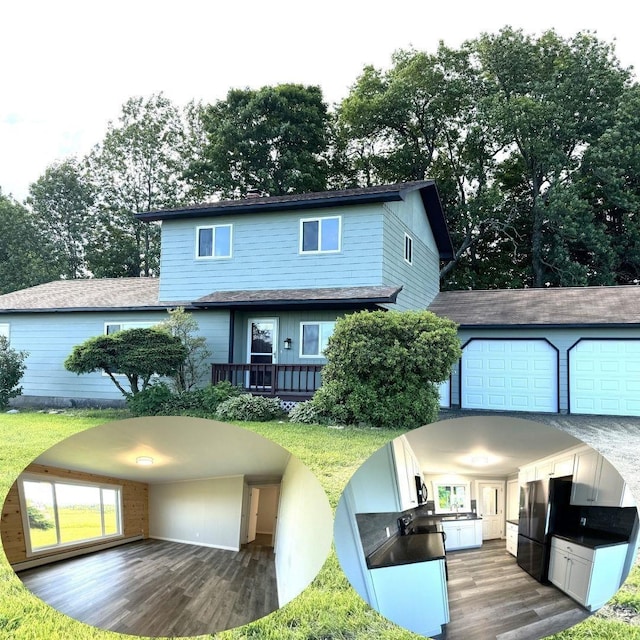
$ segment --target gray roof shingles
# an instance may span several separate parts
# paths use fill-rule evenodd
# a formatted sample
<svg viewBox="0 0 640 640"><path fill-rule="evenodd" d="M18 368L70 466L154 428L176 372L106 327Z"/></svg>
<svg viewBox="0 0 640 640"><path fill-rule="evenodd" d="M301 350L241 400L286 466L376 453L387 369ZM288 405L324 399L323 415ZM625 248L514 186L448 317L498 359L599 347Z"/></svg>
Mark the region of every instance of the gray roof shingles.
<svg viewBox="0 0 640 640"><path fill-rule="evenodd" d="M447 317L463 327L554 326L590 326L640 325L640 286L629 285L623 286L572 287L540 289L454 291L440 292L428 309L440 316Z"/></svg>
<svg viewBox="0 0 640 640"><path fill-rule="evenodd" d="M125 310L140 310L163 309L179 306L193 308L211 306L236 306L244 304L277 303L316 303L329 302L336 303L373 302L394 302L401 286L374 286L308 289L270 290L216 291L195 301L159 301L159 281L155 278L114 278L110 279L94 279L60 280L5 294L0 296L0 313L22 312Z"/></svg>

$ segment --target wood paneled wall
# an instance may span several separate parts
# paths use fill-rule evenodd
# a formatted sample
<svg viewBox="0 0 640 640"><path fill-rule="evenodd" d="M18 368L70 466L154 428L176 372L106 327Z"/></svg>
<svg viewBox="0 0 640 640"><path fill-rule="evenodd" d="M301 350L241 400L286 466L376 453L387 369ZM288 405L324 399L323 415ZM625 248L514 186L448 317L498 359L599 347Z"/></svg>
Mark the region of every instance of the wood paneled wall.
<svg viewBox="0 0 640 640"><path fill-rule="evenodd" d="M138 536L149 537L148 496L148 484L138 482L35 464L31 464L26 468L25 472L96 483L109 484L116 484L122 486L123 514L122 512L124 538ZM12 564L27 561L25 537L19 499L17 481L9 491L2 510L0 530L3 547L8 560ZM74 548L86 548L103 542L102 541L65 547L63 551L68 551ZM59 554L61 550L53 550L44 554L39 554L39 557Z"/></svg>

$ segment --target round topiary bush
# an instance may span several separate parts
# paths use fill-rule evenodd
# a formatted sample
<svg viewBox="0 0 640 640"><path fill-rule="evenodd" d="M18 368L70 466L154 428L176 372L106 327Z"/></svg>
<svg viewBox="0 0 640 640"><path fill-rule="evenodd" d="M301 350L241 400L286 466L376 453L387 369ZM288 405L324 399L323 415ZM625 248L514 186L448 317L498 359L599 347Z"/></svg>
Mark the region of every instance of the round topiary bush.
<svg viewBox="0 0 640 640"><path fill-rule="evenodd" d="M215 415L218 420L262 421L269 421L283 416L280 399L261 396L256 396L249 394L243 394L224 401L218 407Z"/></svg>

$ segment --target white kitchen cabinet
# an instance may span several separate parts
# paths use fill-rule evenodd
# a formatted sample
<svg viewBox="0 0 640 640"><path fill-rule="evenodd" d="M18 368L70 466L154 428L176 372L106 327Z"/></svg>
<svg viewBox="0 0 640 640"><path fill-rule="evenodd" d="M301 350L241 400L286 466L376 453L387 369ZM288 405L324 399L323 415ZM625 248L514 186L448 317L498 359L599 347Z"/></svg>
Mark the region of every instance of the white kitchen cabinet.
<svg viewBox="0 0 640 640"><path fill-rule="evenodd" d="M572 475L574 467L574 460L575 454L573 452L563 454L559 456L546 459L535 463L535 479L538 480L542 479Z"/></svg>
<svg viewBox="0 0 640 640"><path fill-rule="evenodd" d="M518 529L518 525L508 522L506 524L506 549L512 556L517 556Z"/></svg>
<svg viewBox="0 0 640 640"><path fill-rule="evenodd" d="M628 544L620 544L593 549L552 536L549 570L549 581L582 605L592 611L602 607L613 595L621 585Z"/></svg>
<svg viewBox="0 0 640 640"><path fill-rule="evenodd" d="M403 435L392 441L393 452L396 469L399 496L400 510L404 510L417 507L418 505L416 482L416 476L422 477L419 463L410 445Z"/></svg>
<svg viewBox="0 0 640 640"><path fill-rule="evenodd" d="M572 505L581 506L595 506L610 507L633 506L633 500L625 482L614 467L602 456L596 451L590 448L584 448L575 454L572 491L570 501Z"/></svg>
<svg viewBox="0 0 640 640"><path fill-rule="evenodd" d="M476 520L443 521L442 526L446 536L445 544L447 551L451 551L459 549L478 547L482 546L482 519L474 519Z"/></svg>
<svg viewBox="0 0 640 640"><path fill-rule="evenodd" d="M377 603L374 607L384 616L395 623L413 632L427 636L433 636L442 633L442 625L449 622L448 596L444 559L374 569L369 570Z"/></svg>

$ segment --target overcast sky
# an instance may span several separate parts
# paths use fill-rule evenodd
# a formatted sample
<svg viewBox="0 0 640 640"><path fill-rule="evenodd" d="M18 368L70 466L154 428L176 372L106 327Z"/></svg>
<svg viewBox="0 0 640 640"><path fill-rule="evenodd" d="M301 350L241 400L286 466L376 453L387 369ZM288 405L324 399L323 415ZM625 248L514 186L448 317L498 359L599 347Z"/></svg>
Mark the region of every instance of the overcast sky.
<svg viewBox="0 0 640 640"><path fill-rule="evenodd" d="M342 100L366 63L387 68L392 51L410 46L433 53L440 39L453 48L483 32L494 33L507 24L537 35L550 27L566 38L582 30L595 31L600 39L615 43L620 63L640 69L640 55L636 20L629 13L630 2L613 0L604 3L539 0L534 3L501 0L428 2L412 0L395 2L335 0L308 3L301 0L206 2L191 0L164 1L102 0L22 0L0 3L0 189L22 201L30 186L52 162L73 155L82 156L103 138L108 120L117 120L121 106L129 97L162 91L180 107L192 99L210 102L224 98L231 87L258 87L287 82L320 85L329 104Z"/></svg>

